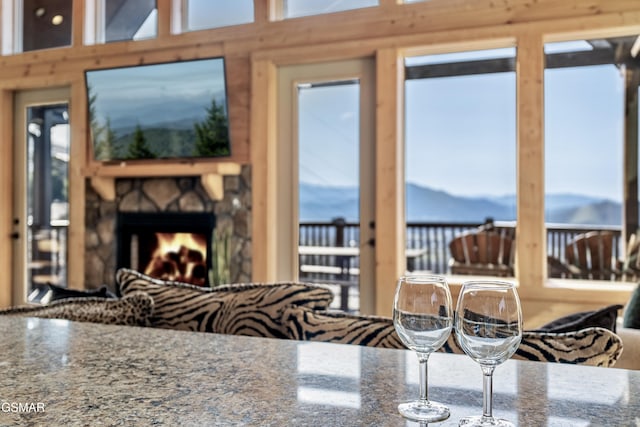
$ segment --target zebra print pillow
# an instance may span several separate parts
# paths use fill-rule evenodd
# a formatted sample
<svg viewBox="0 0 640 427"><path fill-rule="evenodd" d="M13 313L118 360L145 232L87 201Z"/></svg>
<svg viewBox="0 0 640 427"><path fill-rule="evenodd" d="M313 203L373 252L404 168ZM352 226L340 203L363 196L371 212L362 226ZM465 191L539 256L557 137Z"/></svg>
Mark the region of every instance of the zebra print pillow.
<svg viewBox="0 0 640 427"><path fill-rule="evenodd" d="M116 273L116 281L123 296L136 291L144 291L152 297L154 302L154 313L151 319L151 326L163 328L276 338L286 338L286 332L280 322L284 308L290 305L306 306L312 309L326 309L332 301L333 295L330 289L308 284L284 282L267 284L252 283L223 285L213 288L204 288L176 282L169 282L151 278L133 270L121 269Z"/></svg>
<svg viewBox="0 0 640 427"><path fill-rule="evenodd" d="M402 349L406 348L399 339L391 319L386 317L376 316L353 315L340 312L316 311L301 307L289 307L284 310L282 318L282 323L286 329L288 337L295 340L329 342L360 345L364 346Z"/></svg>
<svg viewBox="0 0 640 427"><path fill-rule="evenodd" d="M520 345L512 358L523 360L553 362L608 367L613 366L620 356L623 348L622 341L615 333L604 328L592 327L576 331L561 333L554 333L525 331ZM457 341L453 332L447 341L439 351L451 353L464 353Z"/></svg>
<svg viewBox="0 0 640 427"><path fill-rule="evenodd" d="M283 314L282 323L286 328L289 338L297 340L329 342L402 349L406 349L394 329L392 319L385 317L355 315L331 312L319 312L298 307L288 307ZM594 327L567 333L524 332L521 344L512 358L523 360L578 364L608 367L613 366L622 352L622 341L615 333L603 328ZM445 344L438 350L443 352L464 354L452 333Z"/></svg>

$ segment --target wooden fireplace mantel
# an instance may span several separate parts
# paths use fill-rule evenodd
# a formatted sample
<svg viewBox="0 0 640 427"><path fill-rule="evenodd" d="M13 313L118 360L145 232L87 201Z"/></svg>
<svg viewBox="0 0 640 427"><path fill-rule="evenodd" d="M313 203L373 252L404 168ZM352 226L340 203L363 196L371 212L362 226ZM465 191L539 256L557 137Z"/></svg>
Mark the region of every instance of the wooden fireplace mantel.
<svg viewBox="0 0 640 427"><path fill-rule="evenodd" d="M86 168L85 175L89 177L92 187L104 200L113 201L116 195L115 186L115 178L145 177L188 176L200 176L203 187L213 200L221 200L224 196L224 186L223 179L224 175L239 175L241 171L241 164L234 162L206 162L174 163L152 163L146 164L138 162L122 162L115 164L93 164Z"/></svg>

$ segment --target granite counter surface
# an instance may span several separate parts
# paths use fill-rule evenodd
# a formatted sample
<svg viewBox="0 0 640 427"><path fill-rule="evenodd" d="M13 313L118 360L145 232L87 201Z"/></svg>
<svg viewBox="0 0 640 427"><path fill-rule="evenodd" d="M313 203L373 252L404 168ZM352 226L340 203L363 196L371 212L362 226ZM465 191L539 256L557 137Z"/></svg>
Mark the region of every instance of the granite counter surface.
<svg viewBox="0 0 640 427"><path fill-rule="evenodd" d="M237 425L270 426L394 426L419 425L403 419L397 412L397 404L418 395L418 369L416 356L409 351L198 333L41 319L0 317L2 332L0 366L0 426L135 426L139 425L194 426ZM496 369L494 383L494 413L522 426L640 426L640 371L633 371L533 362L509 361ZM451 407L451 419L430 426L454 426L462 416L481 414L482 380L480 368L465 356L436 353L429 360L429 397Z"/></svg>

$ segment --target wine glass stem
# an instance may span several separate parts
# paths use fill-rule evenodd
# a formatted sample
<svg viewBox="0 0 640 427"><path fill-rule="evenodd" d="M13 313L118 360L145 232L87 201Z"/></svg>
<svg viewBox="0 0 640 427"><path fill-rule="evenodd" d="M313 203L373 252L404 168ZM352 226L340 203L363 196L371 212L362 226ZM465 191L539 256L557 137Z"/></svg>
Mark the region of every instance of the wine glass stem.
<svg viewBox="0 0 640 427"><path fill-rule="evenodd" d="M482 366L483 376L483 418L492 418L492 396L493 392L492 383L492 375L494 370L494 366Z"/></svg>
<svg viewBox="0 0 640 427"><path fill-rule="evenodd" d="M420 400L426 403L428 400L428 381L427 383L428 375L427 363L429 356L428 352L425 354L418 354L419 362L419 369L420 391Z"/></svg>

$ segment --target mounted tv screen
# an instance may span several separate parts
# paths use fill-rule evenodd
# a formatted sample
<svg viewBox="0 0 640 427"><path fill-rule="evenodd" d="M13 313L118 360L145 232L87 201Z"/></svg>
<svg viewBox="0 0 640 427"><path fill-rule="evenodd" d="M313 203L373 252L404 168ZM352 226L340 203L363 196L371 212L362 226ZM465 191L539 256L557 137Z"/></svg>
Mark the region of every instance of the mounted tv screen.
<svg viewBox="0 0 640 427"><path fill-rule="evenodd" d="M116 161L150 159L181 159L212 158L230 155L229 127L224 58L215 58L178 62L85 71L89 113L89 122L94 159L98 161Z"/></svg>

